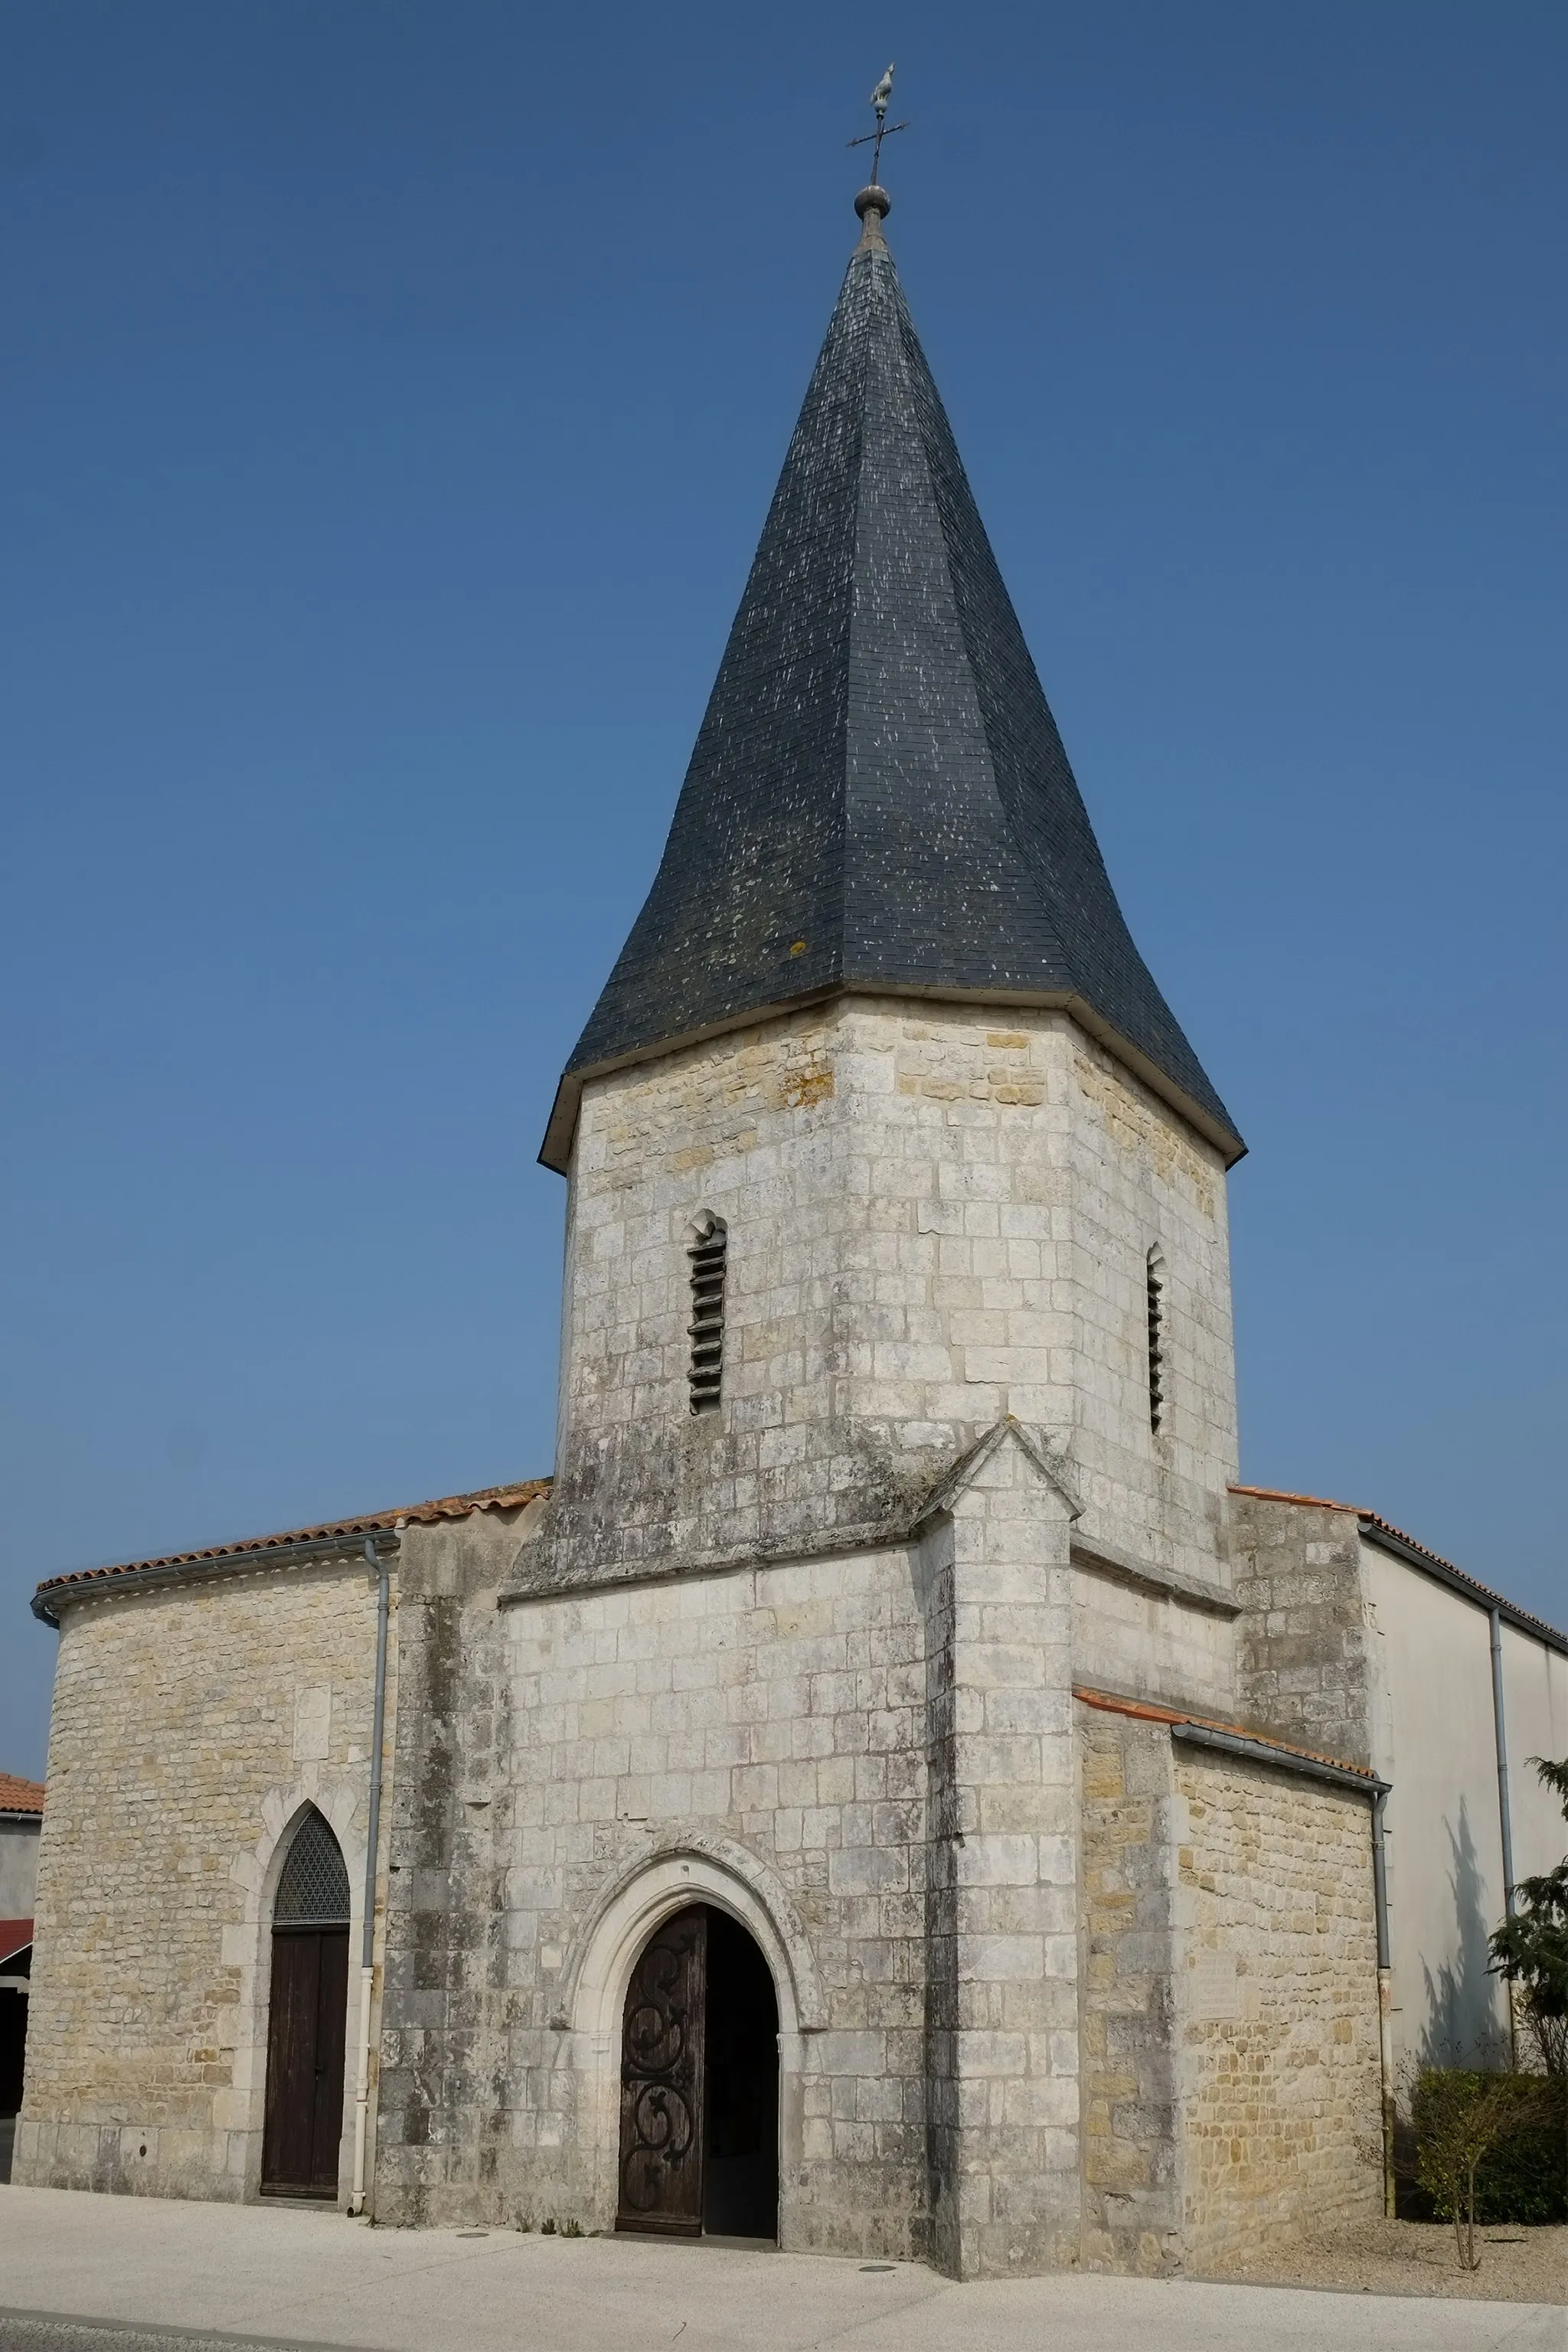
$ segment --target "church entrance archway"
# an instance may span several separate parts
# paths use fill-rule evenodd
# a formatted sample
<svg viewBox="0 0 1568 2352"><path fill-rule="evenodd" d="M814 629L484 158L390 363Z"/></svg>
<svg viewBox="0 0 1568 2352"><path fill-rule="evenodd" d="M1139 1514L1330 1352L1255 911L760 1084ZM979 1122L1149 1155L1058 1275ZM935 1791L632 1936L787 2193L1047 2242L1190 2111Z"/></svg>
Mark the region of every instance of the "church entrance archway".
<svg viewBox="0 0 1568 2352"><path fill-rule="evenodd" d="M337 2195L344 2084L350 1903L348 1877L341 1849L326 1820L312 1808L301 1818L285 1860L274 1900L261 2184L263 2194L326 2198Z"/></svg>
<svg viewBox="0 0 1568 2352"><path fill-rule="evenodd" d="M624 2006L621 2049L621 2114L617 2229L672 2235L721 2235L776 2240L778 2221L779 2011L772 1974L756 1941L736 1919L714 1906L693 1904L665 1919L646 1942L632 1970Z"/></svg>

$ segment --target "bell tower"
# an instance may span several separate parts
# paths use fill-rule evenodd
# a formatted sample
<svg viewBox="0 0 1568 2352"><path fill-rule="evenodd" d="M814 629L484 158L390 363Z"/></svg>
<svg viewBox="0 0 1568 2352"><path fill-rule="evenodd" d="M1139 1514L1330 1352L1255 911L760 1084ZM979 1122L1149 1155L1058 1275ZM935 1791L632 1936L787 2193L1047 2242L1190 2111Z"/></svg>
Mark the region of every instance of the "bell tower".
<svg viewBox="0 0 1568 2352"><path fill-rule="evenodd" d="M1224 1180L1242 1141L1129 934L910 319L883 230L891 200L875 182L855 200L861 228L788 451L649 894L562 1079L541 1158L570 1184L558 1463L549 1535L552 1577L571 1582L808 1555L896 1539L964 1454L1010 1417L1072 1463L1090 1534L1123 1553L1209 1581L1222 1579L1222 1517L1237 1456Z"/></svg>

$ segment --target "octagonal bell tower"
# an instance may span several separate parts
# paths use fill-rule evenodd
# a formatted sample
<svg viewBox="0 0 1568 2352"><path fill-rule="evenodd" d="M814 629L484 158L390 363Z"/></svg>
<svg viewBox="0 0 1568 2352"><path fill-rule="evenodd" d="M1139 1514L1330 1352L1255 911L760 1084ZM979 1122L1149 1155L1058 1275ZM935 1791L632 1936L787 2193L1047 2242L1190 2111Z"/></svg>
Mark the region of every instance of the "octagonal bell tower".
<svg viewBox="0 0 1568 2352"><path fill-rule="evenodd" d="M886 192L872 185L856 202L862 224L710 700L653 887L563 1077L541 1157L570 1182L557 1477L548 1537L563 1581L805 1555L870 1541L910 1524L956 1460L1010 1416L1073 1464L1091 1537L1126 1554L1209 1581L1223 1580L1223 1513L1237 1456L1225 1176L1244 1146L1132 941L980 518L885 242Z"/></svg>

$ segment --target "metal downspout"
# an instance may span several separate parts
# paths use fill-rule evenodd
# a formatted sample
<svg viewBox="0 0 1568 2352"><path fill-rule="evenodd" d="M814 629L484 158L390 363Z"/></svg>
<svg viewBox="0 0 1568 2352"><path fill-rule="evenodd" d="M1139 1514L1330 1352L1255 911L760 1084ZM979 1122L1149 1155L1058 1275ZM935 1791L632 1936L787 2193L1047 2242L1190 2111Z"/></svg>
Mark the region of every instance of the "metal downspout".
<svg viewBox="0 0 1568 2352"><path fill-rule="evenodd" d="M1502 1670L1500 1612L1494 1606L1490 1612L1490 1646L1493 1708L1506 1916L1512 1917L1516 1906Z"/></svg>
<svg viewBox="0 0 1568 2352"><path fill-rule="evenodd" d="M1491 1675L1501 1849L1506 1917L1511 1918L1517 1909L1507 1753L1500 1613L1495 1605L1489 1612ZM1508 2008L1510 2063L1517 2070L1517 2023L1511 1986L1503 1981Z"/></svg>
<svg viewBox="0 0 1568 2352"><path fill-rule="evenodd" d="M1392 1970L1386 1872L1384 1807L1389 1790L1385 1786L1375 1792L1372 1811L1373 1883L1376 1935L1380 2068L1385 2214L1392 2219L1395 2212L1394 2130L1395 2117L1394 2072L1392 2027Z"/></svg>
<svg viewBox="0 0 1568 2352"><path fill-rule="evenodd" d="M369 1806L369 1827L363 1907L360 2032L357 2071L353 2187L350 2214L360 2215L365 2205L368 2116L373 2014L374 1927L384 1728L386 1665L389 1610L389 1563L378 1555L373 1538L364 1539L364 1555L378 1575L376 1649Z"/></svg>

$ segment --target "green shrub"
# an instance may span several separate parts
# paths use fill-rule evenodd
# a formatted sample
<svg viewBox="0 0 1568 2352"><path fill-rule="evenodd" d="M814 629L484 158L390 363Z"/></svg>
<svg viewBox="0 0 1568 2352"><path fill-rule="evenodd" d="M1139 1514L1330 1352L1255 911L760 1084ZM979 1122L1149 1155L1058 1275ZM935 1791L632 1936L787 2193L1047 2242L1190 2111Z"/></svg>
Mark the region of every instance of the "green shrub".
<svg viewBox="0 0 1568 2352"><path fill-rule="evenodd" d="M1416 2175L1435 2219L1455 2221L1465 2201L1466 2158L1473 2159L1475 2224L1549 2224L1568 2221L1568 2151L1561 2085L1543 2076L1474 2073L1455 2069L1428 2069L1418 2077L1412 2100Z"/></svg>

